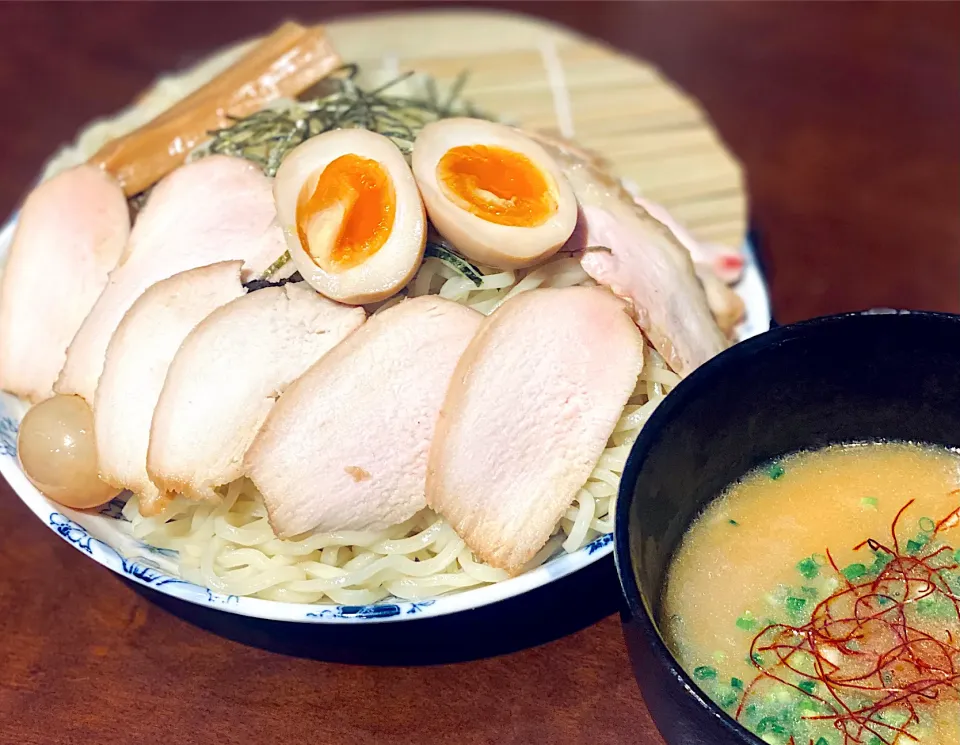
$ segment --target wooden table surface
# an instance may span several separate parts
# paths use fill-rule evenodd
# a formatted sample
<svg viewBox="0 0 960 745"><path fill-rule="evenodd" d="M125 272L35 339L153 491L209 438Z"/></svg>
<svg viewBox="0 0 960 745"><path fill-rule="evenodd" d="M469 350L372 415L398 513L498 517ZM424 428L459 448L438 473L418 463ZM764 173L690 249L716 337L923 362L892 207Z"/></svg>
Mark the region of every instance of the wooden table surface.
<svg viewBox="0 0 960 745"><path fill-rule="evenodd" d="M552 18L654 62L682 87L699 98L747 172L753 222L763 235L776 316L783 321L876 305L960 312L960 4L603 3L531 3L518 9ZM0 743L275 743L306 742L446 743L661 743L632 680L616 617L540 648L488 660L433 668L363 668L301 660L246 647L198 629L152 604L47 531L3 484L0 501ZM162 71L190 62L228 41L267 29L287 16L312 21L379 9L378 4L357 2L296 4L0 4L0 214L12 211L46 156L89 119L122 106Z"/></svg>

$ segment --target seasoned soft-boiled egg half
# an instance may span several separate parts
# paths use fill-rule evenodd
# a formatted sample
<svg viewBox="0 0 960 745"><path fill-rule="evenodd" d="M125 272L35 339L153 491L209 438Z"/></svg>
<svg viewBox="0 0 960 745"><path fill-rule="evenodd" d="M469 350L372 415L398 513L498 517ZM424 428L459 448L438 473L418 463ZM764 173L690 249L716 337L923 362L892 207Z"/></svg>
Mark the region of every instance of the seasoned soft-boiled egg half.
<svg viewBox="0 0 960 745"><path fill-rule="evenodd" d="M577 222L577 202L572 190L555 162L541 146L515 128L483 120L467 118L452 118L433 122L424 127L414 142L412 168L430 219L437 231L462 253L475 262L503 269L523 268L533 265L556 253L571 236Z"/></svg>
<svg viewBox="0 0 960 745"><path fill-rule="evenodd" d="M426 235L424 208L413 176L401 151L386 137L363 129L343 129L321 134L304 142L288 154L275 174L274 195L278 215L293 262L305 281L324 296L350 305L374 302L392 296L410 280L422 261Z"/></svg>

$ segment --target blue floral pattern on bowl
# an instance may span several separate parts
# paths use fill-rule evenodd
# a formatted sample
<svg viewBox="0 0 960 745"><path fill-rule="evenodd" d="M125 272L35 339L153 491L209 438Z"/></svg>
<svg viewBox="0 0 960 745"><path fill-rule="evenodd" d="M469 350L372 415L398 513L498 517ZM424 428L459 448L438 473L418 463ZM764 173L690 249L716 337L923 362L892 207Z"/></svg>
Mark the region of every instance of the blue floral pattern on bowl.
<svg viewBox="0 0 960 745"><path fill-rule="evenodd" d="M311 618L344 619L383 619L398 616L404 614L412 616L435 604L435 599L405 603L405 610L398 604L386 602L363 606L337 606L333 608L319 611L308 612L307 616Z"/></svg>
<svg viewBox="0 0 960 745"><path fill-rule="evenodd" d="M2 416L0 419L0 455L16 458L17 452L17 446L18 424L16 420L9 416Z"/></svg>
<svg viewBox="0 0 960 745"><path fill-rule="evenodd" d="M161 587L168 584L179 584L190 585L200 591L205 589L164 573L154 566L149 565L142 560L138 561L125 557L110 545L90 535L85 528L61 513L53 512L49 518L49 524L66 540L92 556L98 551L115 556L120 563L123 573L138 580L142 583L156 587Z"/></svg>

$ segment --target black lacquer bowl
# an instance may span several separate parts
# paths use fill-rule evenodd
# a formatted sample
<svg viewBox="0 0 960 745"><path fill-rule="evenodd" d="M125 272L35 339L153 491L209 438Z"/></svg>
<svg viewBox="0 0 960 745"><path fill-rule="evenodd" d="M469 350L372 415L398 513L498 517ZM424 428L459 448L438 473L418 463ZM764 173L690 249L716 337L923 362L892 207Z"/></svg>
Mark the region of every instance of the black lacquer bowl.
<svg viewBox="0 0 960 745"><path fill-rule="evenodd" d="M669 562L687 528L708 503L728 485L765 461L796 451L851 441L902 440L960 447L960 316L909 312L875 311L816 319L774 329L739 344L699 368L670 394L641 432L623 474L616 515L615 560L625 596L624 631L635 675L651 714L669 745L763 745L763 741L745 730L699 691L665 645L656 623Z"/></svg>

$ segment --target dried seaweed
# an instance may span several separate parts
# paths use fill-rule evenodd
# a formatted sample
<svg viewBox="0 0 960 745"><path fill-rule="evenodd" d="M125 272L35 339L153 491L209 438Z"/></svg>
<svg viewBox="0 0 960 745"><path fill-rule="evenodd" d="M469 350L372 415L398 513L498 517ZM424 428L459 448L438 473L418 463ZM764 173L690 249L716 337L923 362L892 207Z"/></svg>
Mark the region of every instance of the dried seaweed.
<svg viewBox="0 0 960 745"><path fill-rule="evenodd" d="M468 79L467 72L461 73L441 100L434 79L426 78L424 95L419 97L394 95L388 92L411 77L413 73L406 73L371 90L365 90L356 81L359 71L358 65L346 65L308 92L322 95L283 106L266 109L242 118L228 117L232 123L228 126L211 132L211 139L197 150L191 157L199 157L211 153L225 154L244 158L256 164L268 175L274 175L286 154L306 140L321 133L341 128L362 128L388 136L408 157L418 133L427 123L452 116L466 116L491 119L460 97Z"/></svg>

